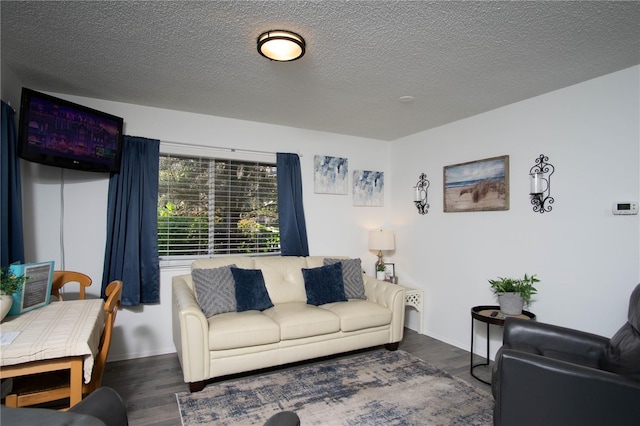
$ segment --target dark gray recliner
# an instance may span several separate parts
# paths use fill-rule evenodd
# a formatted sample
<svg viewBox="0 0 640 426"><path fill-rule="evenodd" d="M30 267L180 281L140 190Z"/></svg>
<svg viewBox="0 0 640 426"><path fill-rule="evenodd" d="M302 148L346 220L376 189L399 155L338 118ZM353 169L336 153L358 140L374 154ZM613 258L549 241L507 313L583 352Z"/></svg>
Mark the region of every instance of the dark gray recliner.
<svg viewBox="0 0 640 426"><path fill-rule="evenodd" d="M640 425L640 283L631 294L627 323L610 339L593 334L557 326L514 318L506 318L503 347L497 352L492 375L492 391L495 399L494 416L494 426L559 425Z"/></svg>
<svg viewBox="0 0 640 426"><path fill-rule="evenodd" d="M36 425L59 426L128 426L128 420L125 405L118 393L108 387L100 387L67 411L60 411L44 408L14 408L0 405L0 425L5 426L23 426ZM276 414L269 418L263 426L300 426L300 420L294 412L284 411Z"/></svg>
<svg viewBox="0 0 640 426"><path fill-rule="evenodd" d="M51 426L128 426L128 420L125 406L119 394L109 387L100 387L66 412L43 408L16 408L0 406L0 423L4 426L44 425Z"/></svg>

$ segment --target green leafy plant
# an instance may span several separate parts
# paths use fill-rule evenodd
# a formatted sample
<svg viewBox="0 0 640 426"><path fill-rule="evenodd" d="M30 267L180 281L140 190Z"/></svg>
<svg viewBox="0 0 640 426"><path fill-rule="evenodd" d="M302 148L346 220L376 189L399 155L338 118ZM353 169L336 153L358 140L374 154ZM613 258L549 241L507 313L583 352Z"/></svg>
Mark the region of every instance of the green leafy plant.
<svg viewBox="0 0 640 426"><path fill-rule="evenodd" d="M537 290L533 284L540 282L540 281L535 274L529 276L525 274L523 279L519 279L499 277L495 280L488 280L494 293L498 295L504 293L512 292L521 295L525 305L530 304L532 295L536 294Z"/></svg>
<svg viewBox="0 0 640 426"><path fill-rule="evenodd" d="M376 271L378 272L382 272L386 271L386 268L384 264L377 263L376 266Z"/></svg>
<svg viewBox="0 0 640 426"><path fill-rule="evenodd" d="M11 295L21 289L23 284L29 279L25 276L17 276L12 273L8 267L4 267L0 269L0 293L7 295Z"/></svg>

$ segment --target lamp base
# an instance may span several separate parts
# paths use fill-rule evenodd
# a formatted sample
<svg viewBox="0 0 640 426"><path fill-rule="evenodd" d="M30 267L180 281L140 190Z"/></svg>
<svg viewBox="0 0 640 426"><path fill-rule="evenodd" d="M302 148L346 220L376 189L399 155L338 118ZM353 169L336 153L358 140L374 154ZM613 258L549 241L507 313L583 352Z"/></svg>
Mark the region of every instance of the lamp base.
<svg viewBox="0 0 640 426"><path fill-rule="evenodd" d="M377 253L378 260L376 263L376 271L378 271L380 266L381 267L384 268L384 265L383 254L381 250Z"/></svg>

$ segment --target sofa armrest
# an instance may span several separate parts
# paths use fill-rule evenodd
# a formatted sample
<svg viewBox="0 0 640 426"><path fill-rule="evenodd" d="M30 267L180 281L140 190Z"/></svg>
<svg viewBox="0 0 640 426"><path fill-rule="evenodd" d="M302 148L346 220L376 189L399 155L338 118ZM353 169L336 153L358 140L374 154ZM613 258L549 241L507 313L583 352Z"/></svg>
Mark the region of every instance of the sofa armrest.
<svg viewBox="0 0 640 426"><path fill-rule="evenodd" d="M172 278L172 319L173 339L182 368L184 381L190 383L203 381L209 378L210 368L209 359L208 322L197 302L195 294L189 284L191 280L191 275L180 275Z"/></svg>
<svg viewBox="0 0 640 426"><path fill-rule="evenodd" d="M609 339L593 334L573 329L517 318L506 318L503 338L504 346L513 348L526 347L532 352L542 354L550 352L574 355L585 360L590 360L589 364L598 364L605 352Z"/></svg>
<svg viewBox="0 0 640 426"><path fill-rule="evenodd" d="M636 424L640 416L640 382L608 372L534 354L505 349L499 361L499 370L500 384L494 409L494 425L570 425L601 425L605 424L626 425Z"/></svg>
<svg viewBox="0 0 640 426"><path fill-rule="evenodd" d="M391 310L392 314L391 329L389 343L394 343L399 342L403 339L405 311L405 289L398 285L376 279L367 275L363 275L364 286L365 290L365 295L368 301L374 302Z"/></svg>

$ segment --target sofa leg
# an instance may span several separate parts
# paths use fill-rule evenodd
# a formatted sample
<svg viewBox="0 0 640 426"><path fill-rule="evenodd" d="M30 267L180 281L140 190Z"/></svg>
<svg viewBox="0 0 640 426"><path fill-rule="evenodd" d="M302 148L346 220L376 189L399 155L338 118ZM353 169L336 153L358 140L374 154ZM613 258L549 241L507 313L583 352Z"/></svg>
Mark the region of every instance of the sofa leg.
<svg viewBox="0 0 640 426"><path fill-rule="evenodd" d="M189 383L189 388L190 392L198 392L204 389L206 382L204 381L200 381L198 382L193 382Z"/></svg>
<svg viewBox="0 0 640 426"><path fill-rule="evenodd" d="M401 342L395 342L393 343L388 343L384 345L387 350L390 351L396 351L399 347L399 343Z"/></svg>

